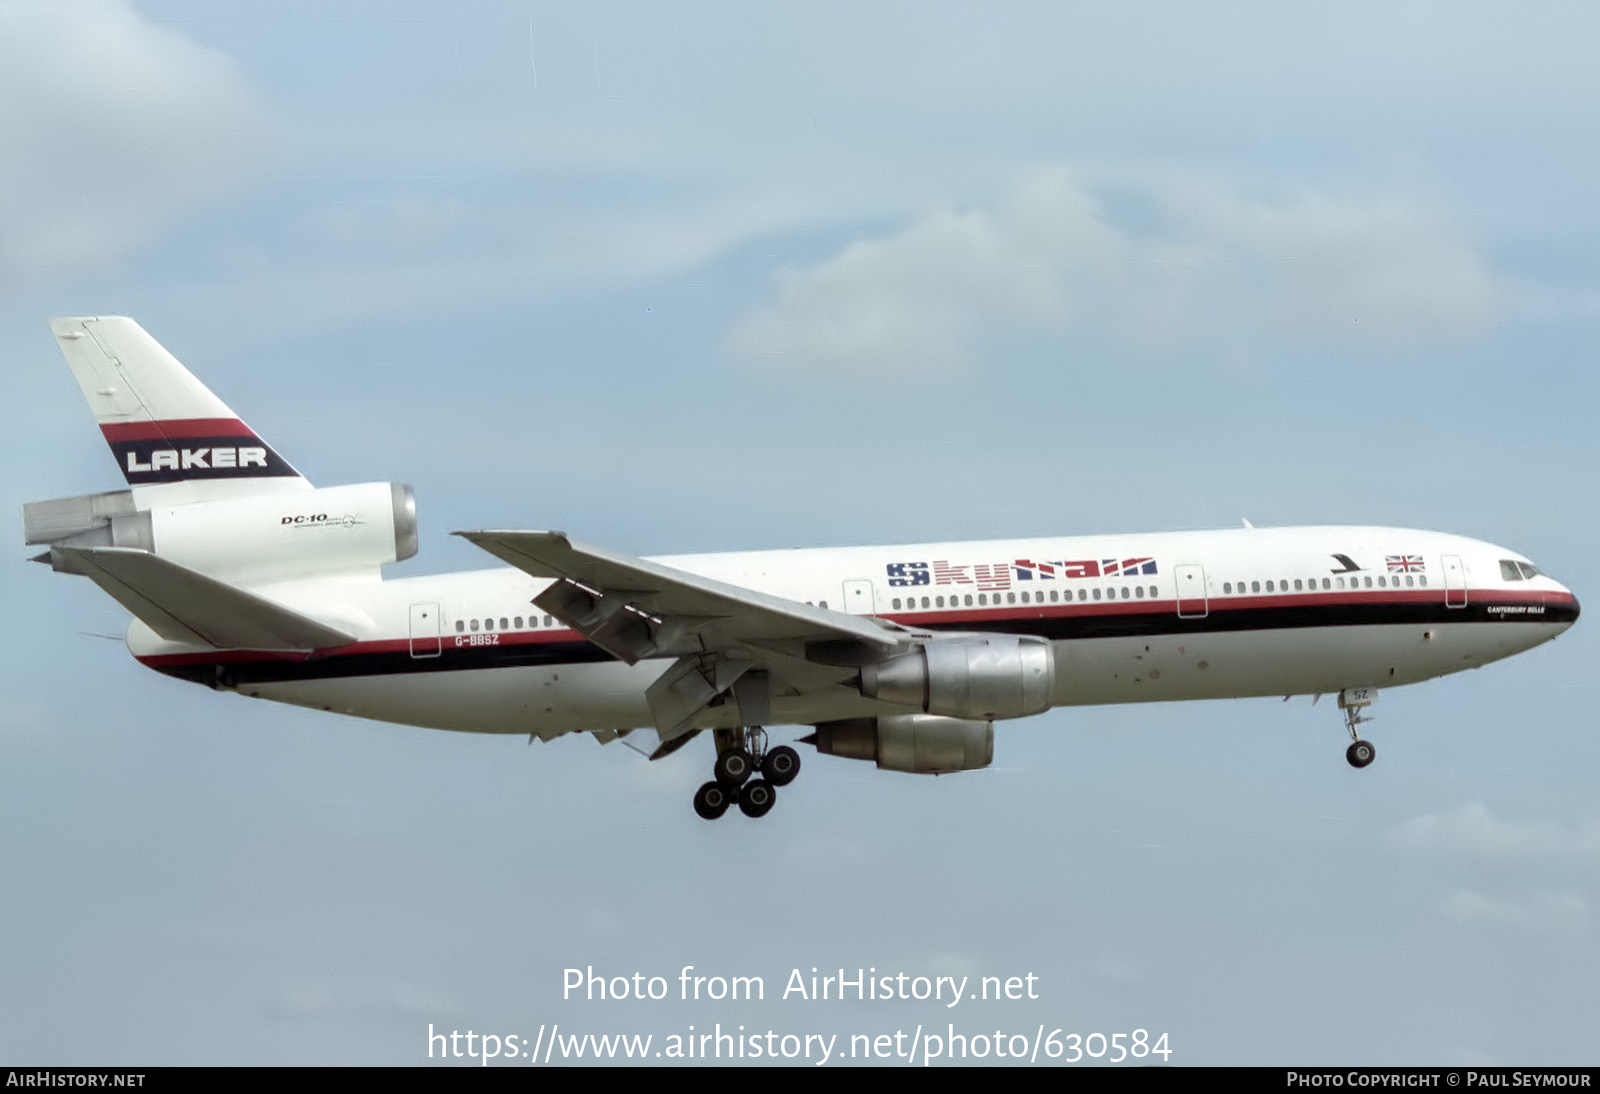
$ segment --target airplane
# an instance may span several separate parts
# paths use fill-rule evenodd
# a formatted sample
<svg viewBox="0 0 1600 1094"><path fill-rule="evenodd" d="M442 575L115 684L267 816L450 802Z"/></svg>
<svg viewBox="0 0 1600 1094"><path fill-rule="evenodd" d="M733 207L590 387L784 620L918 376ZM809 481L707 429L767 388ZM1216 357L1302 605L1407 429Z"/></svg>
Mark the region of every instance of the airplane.
<svg viewBox="0 0 1600 1094"><path fill-rule="evenodd" d="M397 482L315 488L131 318L81 317L51 320L51 328L128 488L25 505L25 539L54 570L87 576L134 616L125 643L138 662L170 676L253 697L378 720L455 731L528 734L530 742L582 731L662 759L707 730L716 748L712 776L693 795L699 816L764 816L801 768L797 749L769 741L768 726L812 727L797 743L892 771L938 775L990 765L996 722L1074 705L1284 695L1338 696L1354 768L1370 765L1376 752L1359 731L1378 692L1481 666L1552 640L1579 618L1575 595L1517 552L1459 535L1385 527L1287 527L636 557L546 531L482 530L456 532L510 567L386 580L381 568L418 553L415 495Z"/></svg>

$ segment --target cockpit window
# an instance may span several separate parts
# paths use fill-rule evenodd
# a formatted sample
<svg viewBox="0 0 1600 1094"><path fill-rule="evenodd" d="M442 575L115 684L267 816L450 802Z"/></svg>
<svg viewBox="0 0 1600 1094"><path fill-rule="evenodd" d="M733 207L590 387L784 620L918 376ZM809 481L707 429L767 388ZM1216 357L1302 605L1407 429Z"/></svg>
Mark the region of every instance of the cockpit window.
<svg viewBox="0 0 1600 1094"><path fill-rule="evenodd" d="M1503 580L1516 581L1542 576L1542 572L1530 563L1512 560L1500 560L1499 564Z"/></svg>

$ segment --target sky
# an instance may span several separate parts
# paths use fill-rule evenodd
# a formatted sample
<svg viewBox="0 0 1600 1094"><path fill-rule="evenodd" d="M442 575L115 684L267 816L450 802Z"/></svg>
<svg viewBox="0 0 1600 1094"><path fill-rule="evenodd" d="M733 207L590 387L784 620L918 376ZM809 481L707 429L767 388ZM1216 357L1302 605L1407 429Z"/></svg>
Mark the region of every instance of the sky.
<svg viewBox="0 0 1600 1094"><path fill-rule="evenodd" d="M731 1031L839 1037L947 1028L962 1036L1167 1034L1171 1064L1595 1064L1600 1013L1600 759L1591 625L1504 663L1380 695L1372 768L1349 769L1339 712L1305 698L1065 709L998 726L992 768L933 779L804 751L804 772L766 819L701 822L688 804L712 757L700 744L653 764L617 745L438 733L247 701L147 672L120 645L126 614L90 584L25 562L20 504L120 485L43 320L72 313L133 315L316 484L401 480L417 489L422 548L395 576L485 566L457 528L545 527L637 554L1311 523L1385 524L1463 533L1521 551L1586 599L1597 586L1595 337L1600 333L1600 11L1587 4L889 4L200 3L188 0L0 0L0 359L7 382L0 505L16 548L0 596L31 637L0 665L0 1060L22 1064L427 1064L430 1029L510 1036ZM1035 997L960 1003L783 998L793 972L1034 978ZM664 982L662 1000L563 999L568 969ZM683 970L763 979L763 1000L682 1000Z"/></svg>

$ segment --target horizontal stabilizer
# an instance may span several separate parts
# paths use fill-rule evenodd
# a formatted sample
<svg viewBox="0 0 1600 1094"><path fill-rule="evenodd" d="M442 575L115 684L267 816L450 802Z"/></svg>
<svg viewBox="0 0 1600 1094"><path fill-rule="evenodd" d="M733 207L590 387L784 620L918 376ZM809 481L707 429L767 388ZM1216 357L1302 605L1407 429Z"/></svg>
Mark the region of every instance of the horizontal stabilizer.
<svg viewBox="0 0 1600 1094"><path fill-rule="evenodd" d="M138 549L113 547L57 547L53 548L62 569L87 576L163 638L176 642L208 644L217 648L308 652L348 645L355 637L276 603Z"/></svg>

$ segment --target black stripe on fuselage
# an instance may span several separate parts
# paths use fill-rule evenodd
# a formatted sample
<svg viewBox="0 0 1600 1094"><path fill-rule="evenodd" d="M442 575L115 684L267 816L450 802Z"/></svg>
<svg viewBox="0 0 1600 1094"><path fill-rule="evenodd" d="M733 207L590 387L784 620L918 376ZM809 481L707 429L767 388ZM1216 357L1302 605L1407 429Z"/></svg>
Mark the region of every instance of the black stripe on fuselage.
<svg viewBox="0 0 1600 1094"><path fill-rule="evenodd" d="M913 630L980 632L1033 635L1055 640L1192 635L1323 627L1463 623L1571 623L1578 617L1578 603L1482 600L1457 609L1432 599L1400 602L1322 601L1233 608L1214 602L1209 614L1190 618L1178 617L1171 602L1149 602L1147 612L1118 601L1116 613L1085 614L1043 611L1009 615L956 611L884 616ZM352 652L302 660L274 659L147 659L147 665L169 675L209 685L233 686L319 679L515 667L548 667L613 661L614 657L584 640L507 641L502 644L454 647L455 636L448 636L438 656L413 657L404 643L391 643L389 650ZM514 632L498 636L509 639L522 636Z"/></svg>

